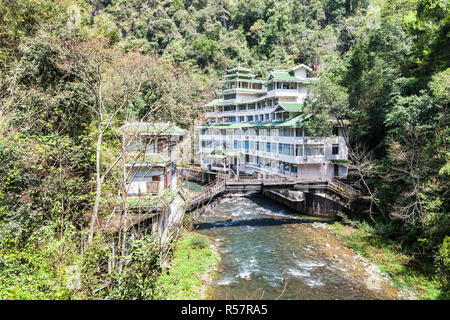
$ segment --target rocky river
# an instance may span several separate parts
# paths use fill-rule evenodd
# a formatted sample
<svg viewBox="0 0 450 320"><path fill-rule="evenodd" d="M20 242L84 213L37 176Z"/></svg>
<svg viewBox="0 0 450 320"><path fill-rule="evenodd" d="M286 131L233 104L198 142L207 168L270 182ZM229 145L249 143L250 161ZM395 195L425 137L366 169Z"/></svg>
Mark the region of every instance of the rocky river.
<svg viewBox="0 0 450 320"><path fill-rule="evenodd" d="M349 249L325 227L332 221L299 215L287 208L261 195L223 198L210 207L197 219L194 229L210 238L221 257L214 279L210 281L207 298L212 299L350 299L396 299L399 292L391 286L387 277L380 272L376 266L369 263Z"/></svg>

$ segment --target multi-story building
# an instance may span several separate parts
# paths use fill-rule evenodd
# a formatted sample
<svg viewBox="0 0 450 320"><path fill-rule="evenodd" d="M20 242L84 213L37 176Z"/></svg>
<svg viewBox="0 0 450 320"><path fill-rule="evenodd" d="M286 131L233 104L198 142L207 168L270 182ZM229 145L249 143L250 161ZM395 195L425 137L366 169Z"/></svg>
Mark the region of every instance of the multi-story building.
<svg viewBox="0 0 450 320"><path fill-rule="evenodd" d="M148 194L157 194L164 190L168 189L174 191L177 185L176 160L175 146L180 142L185 134L185 131L170 123L153 123L137 122L135 123L126 123L122 128L126 151L125 155L126 165L128 169L127 190L128 195L133 196Z"/></svg>
<svg viewBox="0 0 450 320"><path fill-rule="evenodd" d="M167 249L165 245L174 236L182 230L182 221L184 216L186 203L178 188L176 164L177 158L177 147L187 132L171 123L127 122L121 129L122 133L127 180L127 198L128 209L135 213L127 216L129 226L133 226L135 232L131 234L132 238L143 232L158 233L163 247ZM122 217L116 215L116 222Z"/></svg>
<svg viewBox="0 0 450 320"><path fill-rule="evenodd" d="M222 170L231 174L242 172L267 176L290 176L308 178L321 178L347 175L346 162L348 151L344 137L347 127L338 127L334 116L330 115L329 120L335 122L332 132L324 137L313 137L309 135L307 126L309 114L304 113L303 103L308 93L308 86L319 79L310 77L311 68L302 64L286 70L273 70L266 81L256 79L251 69L240 67L228 70L222 82L223 88L219 98L203 106L207 123L198 127L200 164L205 170L216 171Z"/></svg>

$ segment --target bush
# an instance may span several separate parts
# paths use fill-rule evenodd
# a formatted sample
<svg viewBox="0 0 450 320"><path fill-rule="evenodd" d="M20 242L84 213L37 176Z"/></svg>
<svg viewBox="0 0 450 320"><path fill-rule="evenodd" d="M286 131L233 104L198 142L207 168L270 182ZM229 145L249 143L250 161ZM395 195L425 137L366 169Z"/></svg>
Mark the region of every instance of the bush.
<svg viewBox="0 0 450 320"><path fill-rule="evenodd" d="M450 264L450 237L446 236L439 250L439 254L438 258L441 265L441 271L444 279L448 287L449 285Z"/></svg>
<svg viewBox="0 0 450 320"><path fill-rule="evenodd" d="M209 242L206 237L198 235L191 238L190 245L194 248L198 248L202 249L207 247L209 244Z"/></svg>

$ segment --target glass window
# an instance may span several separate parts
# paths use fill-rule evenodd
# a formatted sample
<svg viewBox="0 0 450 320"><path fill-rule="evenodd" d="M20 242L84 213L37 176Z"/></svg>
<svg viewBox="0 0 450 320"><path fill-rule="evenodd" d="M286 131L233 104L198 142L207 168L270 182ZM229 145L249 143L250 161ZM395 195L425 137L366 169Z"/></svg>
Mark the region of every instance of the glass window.
<svg viewBox="0 0 450 320"><path fill-rule="evenodd" d="M337 144L333 144L332 147L332 154L335 155L339 154L339 145Z"/></svg>
<svg viewBox="0 0 450 320"><path fill-rule="evenodd" d="M305 154L306 156L310 156L323 155L323 146L308 146L306 147L305 148Z"/></svg>
<svg viewBox="0 0 450 320"><path fill-rule="evenodd" d="M333 127L332 131L332 135L337 136L339 135L339 131L337 127Z"/></svg>

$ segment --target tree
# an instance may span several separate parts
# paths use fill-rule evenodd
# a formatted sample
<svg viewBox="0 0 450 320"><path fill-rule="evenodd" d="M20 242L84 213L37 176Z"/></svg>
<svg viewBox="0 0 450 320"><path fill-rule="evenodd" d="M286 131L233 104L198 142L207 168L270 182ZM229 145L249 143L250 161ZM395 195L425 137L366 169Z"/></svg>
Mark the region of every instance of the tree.
<svg viewBox="0 0 450 320"><path fill-rule="evenodd" d="M96 190L88 243L92 242L94 234L94 229L97 222L103 183L106 177L122 158L123 154L119 154L113 162L104 169L101 168L103 135L111 128L112 123L117 120L117 116L137 95L141 89L143 84L149 80L147 70L150 62L149 58L136 53L123 54L117 50L109 48L104 40L94 40L83 42L70 40L61 43L61 51L64 58L59 60L59 66L69 74L76 76L87 86L95 102L92 106L87 105L96 118L97 134L96 159Z"/></svg>

